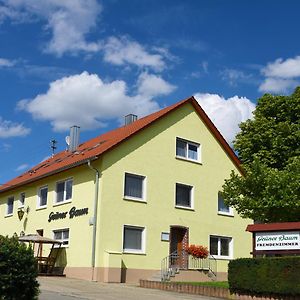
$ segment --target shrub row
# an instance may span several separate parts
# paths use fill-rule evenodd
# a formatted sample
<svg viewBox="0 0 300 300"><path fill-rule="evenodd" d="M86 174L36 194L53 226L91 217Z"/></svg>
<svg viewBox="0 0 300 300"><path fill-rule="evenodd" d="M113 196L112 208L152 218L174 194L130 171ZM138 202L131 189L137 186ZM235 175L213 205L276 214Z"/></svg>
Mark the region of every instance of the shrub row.
<svg viewBox="0 0 300 300"><path fill-rule="evenodd" d="M234 260L229 263L228 270L228 279L230 291L231 293L235 293L255 295L268 295L272 294L279 295L300 295L300 257L295 257L259 258L243 258Z"/></svg>
<svg viewBox="0 0 300 300"><path fill-rule="evenodd" d="M9 238L0 235L0 299L6 300L32 300L36 299L39 292L38 286L39 285L36 279L38 274L37 263L34 257L32 249L24 244L19 243L16 237Z"/></svg>

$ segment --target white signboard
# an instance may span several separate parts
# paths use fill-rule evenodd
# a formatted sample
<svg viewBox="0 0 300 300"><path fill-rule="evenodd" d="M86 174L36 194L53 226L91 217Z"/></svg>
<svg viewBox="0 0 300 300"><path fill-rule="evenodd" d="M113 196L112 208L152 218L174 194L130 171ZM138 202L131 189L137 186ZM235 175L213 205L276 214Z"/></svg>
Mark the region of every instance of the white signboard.
<svg viewBox="0 0 300 300"><path fill-rule="evenodd" d="M294 232L257 232L255 235L255 249L258 250L300 250L300 232L296 231L292 231Z"/></svg>

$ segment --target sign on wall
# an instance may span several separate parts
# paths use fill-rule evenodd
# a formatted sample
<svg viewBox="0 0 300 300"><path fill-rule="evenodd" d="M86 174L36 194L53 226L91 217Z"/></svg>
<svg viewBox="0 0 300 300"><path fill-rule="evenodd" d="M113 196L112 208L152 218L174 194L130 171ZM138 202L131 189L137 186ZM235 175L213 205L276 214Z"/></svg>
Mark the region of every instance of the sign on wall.
<svg viewBox="0 0 300 300"><path fill-rule="evenodd" d="M68 211L70 212L52 212L49 214L48 221L49 222L60 219L65 219L69 214L69 218L72 219L79 216L86 215L88 214L88 208L84 208L78 209L74 206Z"/></svg>
<svg viewBox="0 0 300 300"><path fill-rule="evenodd" d="M257 232L255 235L255 250L261 251L264 250L300 250L300 232L298 231L294 231L292 232Z"/></svg>

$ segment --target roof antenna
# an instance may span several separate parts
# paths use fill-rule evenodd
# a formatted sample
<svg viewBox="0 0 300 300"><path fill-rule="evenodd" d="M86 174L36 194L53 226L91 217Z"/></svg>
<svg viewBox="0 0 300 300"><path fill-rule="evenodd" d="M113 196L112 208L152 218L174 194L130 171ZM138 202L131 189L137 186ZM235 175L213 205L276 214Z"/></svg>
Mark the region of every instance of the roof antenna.
<svg viewBox="0 0 300 300"><path fill-rule="evenodd" d="M56 143L57 145L57 141L54 139L49 142L51 142L51 146L50 147L52 150L52 158L54 156L55 152L55 151L57 148Z"/></svg>

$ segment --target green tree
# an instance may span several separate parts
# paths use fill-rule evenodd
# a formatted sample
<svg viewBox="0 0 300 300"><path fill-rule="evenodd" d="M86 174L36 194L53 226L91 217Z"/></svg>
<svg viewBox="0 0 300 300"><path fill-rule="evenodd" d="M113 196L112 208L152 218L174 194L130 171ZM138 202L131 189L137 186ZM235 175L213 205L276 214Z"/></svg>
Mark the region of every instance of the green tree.
<svg viewBox="0 0 300 300"><path fill-rule="evenodd" d="M19 243L16 237L9 238L0 235L0 299L7 300L32 300L37 299L39 291L39 285L36 279L38 274L37 263L34 257L32 249L24 244Z"/></svg>
<svg viewBox="0 0 300 300"><path fill-rule="evenodd" d="M237 152L242 163L242 167L244 170L244 176L237 175L233 171L230 177L223 186L223 196L226 204L234 207L241 216L250 218L264 222L300 221L300 101L300 88L299 86L291 96L275 96L266 94L258 100L257 106L254 112L254 118L239 125L241 129L234 142L234 148Z"/></svg>

